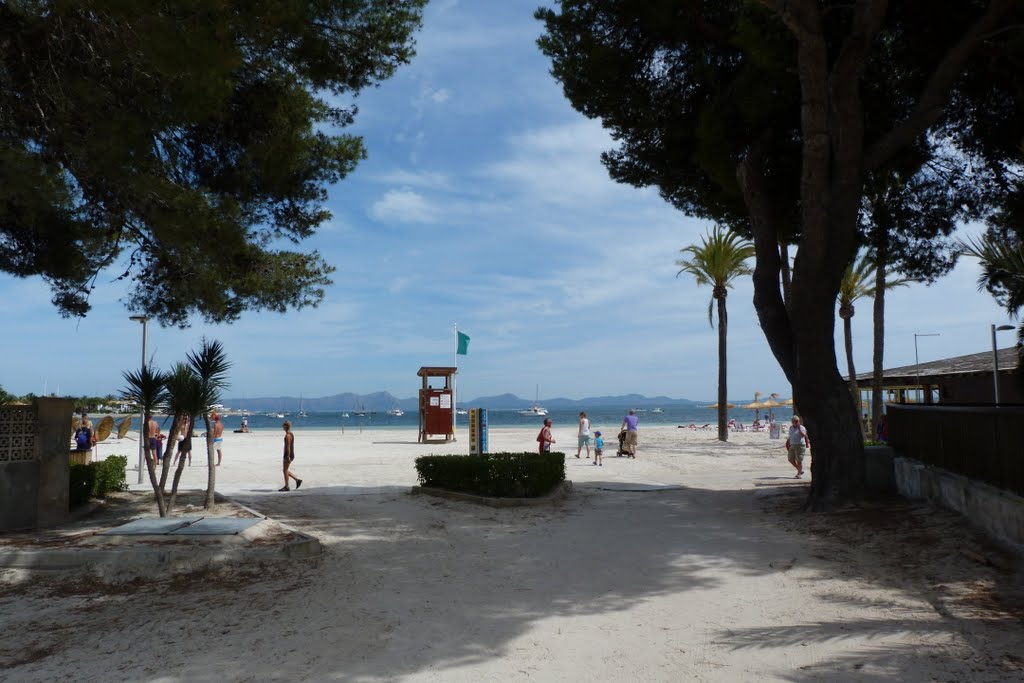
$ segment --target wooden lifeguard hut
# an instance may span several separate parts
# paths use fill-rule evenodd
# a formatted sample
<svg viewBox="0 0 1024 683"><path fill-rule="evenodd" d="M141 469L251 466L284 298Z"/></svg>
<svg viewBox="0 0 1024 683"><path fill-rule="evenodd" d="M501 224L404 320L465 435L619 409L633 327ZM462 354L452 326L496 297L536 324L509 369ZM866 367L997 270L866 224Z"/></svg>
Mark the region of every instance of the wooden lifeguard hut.
<svg viewBox="0 0 1024 683"><path fill-rule="evenodd" d="M424 366L418 370L417 375L422 378L422 385L419 394L419 429L418 442L425 442L432 436L443 436L446 442L454 440L455 399L453 378L457 371L457 367L432 367ZM432 378L444 379L444 387L433 387Z"/></svg>

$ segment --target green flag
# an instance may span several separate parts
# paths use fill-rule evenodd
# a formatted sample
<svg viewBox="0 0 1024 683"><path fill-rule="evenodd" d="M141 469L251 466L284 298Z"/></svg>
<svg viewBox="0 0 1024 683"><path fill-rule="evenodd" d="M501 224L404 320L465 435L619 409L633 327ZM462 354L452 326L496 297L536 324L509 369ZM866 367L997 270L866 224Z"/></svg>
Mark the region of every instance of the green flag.
<svg viewBox="0 0 1024 683"><path fill-rule="evenodd" d="M457 332L457 355L467 355L470 338L469 336L461 332Z"/></svg>

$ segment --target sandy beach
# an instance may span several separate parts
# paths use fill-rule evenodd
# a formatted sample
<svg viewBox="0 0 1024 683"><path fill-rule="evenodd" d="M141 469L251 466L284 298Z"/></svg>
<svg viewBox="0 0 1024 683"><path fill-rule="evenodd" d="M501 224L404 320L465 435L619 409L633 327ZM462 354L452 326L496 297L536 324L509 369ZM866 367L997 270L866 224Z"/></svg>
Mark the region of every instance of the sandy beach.
<svg viewBox="0 0 1024 683"><path fill-rule="evenodd" d="M566 472L575 492L562 502L540 508L496 509L407 494L416 481L413 460L424 453L466 453L467 436L451 444L416 444L415 429L304 432L298 424L294 470L304 479L302 490L280 493L281 433L226 434L224 464L218 470L218 491L320 539L325 555L314 560L115 588L48 581L3 589L0 604L5 623L0 659L9 680L154 681L521 681L711 681L1018 680L1024 671L1020 560L995 548L953 514L902 501L821 516L795 512L807 482L794 480L780 442L763 433L737 433L724 445L709 431L642 426L637 460L615 457L612 437L601 468L575 457L575 429L555 427L556 445L569 454ZM535 429L491 429L490 450L533 450ZM194 458L182 486L200 489L207 479L203 458ZM101 454L134 452L135 441L101 445ZM984 566L962 551L993 560Z"/></svg>

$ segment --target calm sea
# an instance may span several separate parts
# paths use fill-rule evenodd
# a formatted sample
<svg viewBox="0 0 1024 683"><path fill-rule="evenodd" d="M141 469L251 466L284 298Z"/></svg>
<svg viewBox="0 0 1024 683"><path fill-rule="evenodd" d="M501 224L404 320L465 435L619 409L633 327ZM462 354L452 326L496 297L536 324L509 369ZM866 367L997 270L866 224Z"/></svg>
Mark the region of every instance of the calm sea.
<svg viewBox="0 0 1024 683"><path fill-rule="evenodd" d="M250 414L248 418L249 430L280 430L283 420L291 420L294 430L331 430L367 428L379 429L398 428L414 428L418 426L418 413L410 411L401 416L391 416L384 412L373 413L361 418L349 412L349 417L343 417L341 412L311 412L305 417L299 417L295 414L286 414L284 418L262 414ZM695 425L715 424L717 410L696 406L663 408L661 413L637 410L641 425ZM543 419L539 416L524 416L511 409L488 409L488 422L491 427L541 426ZM594 429L612 431L619 427L627 411L617 407L606 408L596 406L585 408ZM579 409L550 409L548 415L558 427L576 426ZM729 411L730 417L748 425L754 420L754 411L736 408ZM240 427L241 415L224 415L225 430L233 431ZM788 421L791 411L789 407L774 408L776 420ZM466 426L469 415L457 415L457 426ZM764 420L764 410L760 412Z"/></svg>

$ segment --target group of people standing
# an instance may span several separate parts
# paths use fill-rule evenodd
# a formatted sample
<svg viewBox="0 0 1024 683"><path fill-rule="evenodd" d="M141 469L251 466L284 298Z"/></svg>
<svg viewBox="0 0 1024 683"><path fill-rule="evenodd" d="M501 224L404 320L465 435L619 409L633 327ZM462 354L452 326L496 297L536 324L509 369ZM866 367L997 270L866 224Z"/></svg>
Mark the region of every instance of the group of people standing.
<svg viewBox="0 0 1024 683"><path fill-rule="evenodd" d="M603 465L603 455L604 443L601 431L591 432L591 424L586 412L582 410L579 414L576 458L580 458L585 447L587 458L591 459L591 443L593 439L594 449L593 464L597 466ZM638 429L639 419L636 415L636 411L631 409L624 418L620 431L620 442L619 455L625 455L629 458L635 458L638 439ZM551 451L551 446L555 441L552 430L553 423L551 418L545 418L544 424L537 437L540 453L547 453Z"/></svg>

